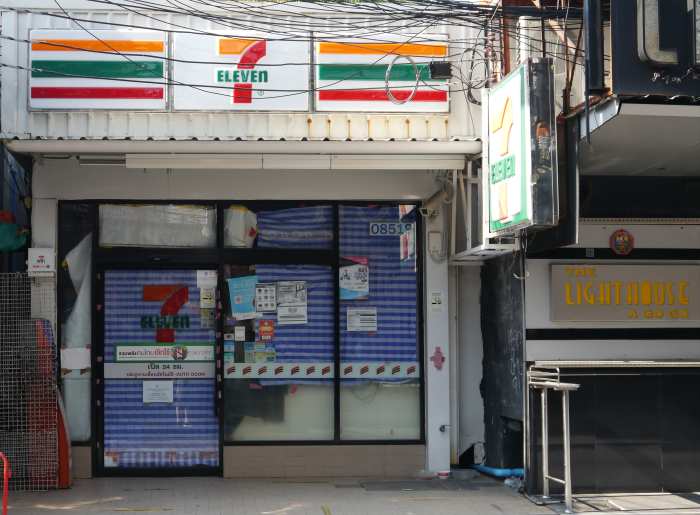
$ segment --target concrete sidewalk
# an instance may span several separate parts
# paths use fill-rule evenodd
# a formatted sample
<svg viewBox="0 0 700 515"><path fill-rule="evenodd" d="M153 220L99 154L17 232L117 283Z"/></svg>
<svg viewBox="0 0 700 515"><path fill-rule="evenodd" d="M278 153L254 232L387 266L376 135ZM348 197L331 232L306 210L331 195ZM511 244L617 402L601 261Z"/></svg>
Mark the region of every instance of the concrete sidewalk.
<svg viewBox="0 0 700 515"><path fill-rule="evenodd" d="M304 481L248 480L228 480L217 478L107 478L77 481L71 490L31 493L12 492L10 498L10 515L34 515L63 513L76 515L146 513L176 515L421 515L519 515L554 514L551 510L536 506L501 482L483 477L476 477L466 480L412 480L396 481L330 480Z"/></svg>

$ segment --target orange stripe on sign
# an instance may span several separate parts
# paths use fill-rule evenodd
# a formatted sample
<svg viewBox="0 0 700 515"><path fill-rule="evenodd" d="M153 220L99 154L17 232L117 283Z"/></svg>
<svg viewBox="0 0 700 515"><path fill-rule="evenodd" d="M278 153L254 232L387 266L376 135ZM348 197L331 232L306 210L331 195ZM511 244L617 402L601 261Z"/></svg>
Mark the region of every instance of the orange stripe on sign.
<svg viewBox="0 0 700 515"><path fill-rule="evenodd" d="M221 38L219 41L219 54L224 55L236 55L241 54L251 45L259 41L255 39L225 38Z"/></svg>
<svg viewBox="0 0 700 515"><path fill-rule="evenodd" d="M422 57L445 57L447 54L447 45L404 43L355 43L321 42L319 50L321 54L370 54L374 55L383 54Z"/></svg>
<svg viewBox="0 0 700 515"><path fill-rule="evenodd" d="M37 51L82 51L115 52L164 52L164 42L153 40L100 40L92 39L88 40L66 39L51 39L47 40L32 40L32 50Z"/></svg>

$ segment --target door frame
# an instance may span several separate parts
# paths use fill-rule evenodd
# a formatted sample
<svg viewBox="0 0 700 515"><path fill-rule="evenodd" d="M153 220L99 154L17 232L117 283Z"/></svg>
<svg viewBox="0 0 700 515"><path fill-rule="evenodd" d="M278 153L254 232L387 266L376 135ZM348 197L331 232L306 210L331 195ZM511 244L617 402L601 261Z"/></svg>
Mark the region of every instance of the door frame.
<svg viewBox="0 0 700 515"><path fill-rule="evenodd" d="M217 467L203 466L162 468L140 467L121 468L104 466L104 411L105 407L104 394L104 307L105 301L104 280L105 272L112 270L217 270L217 298L221 283L221 272L218 262L205 259L198 263L186 262L182 263L176 260L162 262L148 251L136 251L141 258L127 264L118 256L113 259L97 259L93 270L93 321L92 384L94 443L93 448L93 477L149 477L223 476L224 443L223 426L223 398L222 391L223 363L222 320L220 316L216 316L215 335L215 367L214 374L215 396L214 403L218 425L218 440L219 458ZM157 255L163 250L188 253L190 249L154 249Z"/></svg>

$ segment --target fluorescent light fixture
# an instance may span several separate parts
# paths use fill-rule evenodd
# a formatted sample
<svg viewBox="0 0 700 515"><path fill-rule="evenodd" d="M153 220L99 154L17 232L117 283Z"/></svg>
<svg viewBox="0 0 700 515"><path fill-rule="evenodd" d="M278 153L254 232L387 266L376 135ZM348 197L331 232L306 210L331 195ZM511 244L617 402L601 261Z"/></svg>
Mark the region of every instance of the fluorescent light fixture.
<svg viewBox="0 0 700 515"><path fill-rule="evenodd" d="M258 154L126 154L126 168L155 169L226 169L230 170L253 169L262 169L262 156Z"/></svg>
<svg viewBox="0 0 700 515"><path fill-rule="evenodd" d="M93 154L95 155L78 155L78 164L86 166L124 166L126 162L124 155Z"/></svg>
<svg viewBox="0 0 700 515"><path fill-rule="evenodd" d="M385 170L448 170L463 169L465 165L465 157L461 155L405 155L336 155L332 156L331 168L335 170L364 170L368 169Z"/></svg>
<svg viewBox="0 0 700 515"><path fill-rule="evenodd" d="M126 168L149 169L197 169L220 170L440 170L463 169L465 165L465 157L461 155L366 155L340 154L334 155L322 154L126 154Z"/></svg>

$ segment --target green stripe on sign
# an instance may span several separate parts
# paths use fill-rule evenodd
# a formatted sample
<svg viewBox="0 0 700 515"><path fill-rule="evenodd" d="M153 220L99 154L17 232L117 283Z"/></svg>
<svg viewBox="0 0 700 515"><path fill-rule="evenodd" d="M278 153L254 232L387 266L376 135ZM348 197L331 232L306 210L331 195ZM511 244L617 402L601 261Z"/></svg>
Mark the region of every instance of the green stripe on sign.
<svg viewBox="0 0 700 515"><path fill-rule="evenodd" d="M32 77L43 78L49 77L54 78L88 77L93 78L163 78L163 63L158 61L66 61L44 60L32 60Z"/></svg>
<svg viewBox="0 0 700 515"><path fill-rule="evenodd" d="M345 64L324 64L319 66L319 80L354 80L377 81L384 81L386 76L388 65L367 65ZM409 64L397 64L392 67L390 80L395 81L415 81L416 77L416 72L413 65ZM421 80L427 81L431 80L429 67L426 63L416 65L420 72L420 76Z"/></svg>

